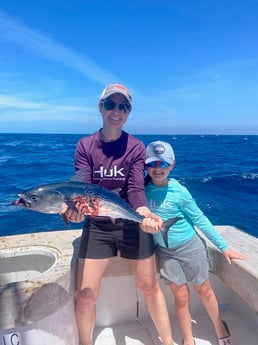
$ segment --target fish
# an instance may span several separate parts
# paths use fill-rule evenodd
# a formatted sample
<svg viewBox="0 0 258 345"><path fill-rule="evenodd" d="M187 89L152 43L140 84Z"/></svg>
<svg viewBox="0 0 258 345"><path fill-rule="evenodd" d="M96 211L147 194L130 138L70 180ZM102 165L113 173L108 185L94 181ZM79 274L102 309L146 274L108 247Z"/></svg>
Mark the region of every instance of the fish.
<svg viewBox="0 0 258 345"><path fill-rule="evenodd" d="M12 202L12 205L22 207L31 210L49 214L60 214L66 224L69 225L69 221L64 213L70 208L76 212L78 212L76 205L83 206L83 212L85 216L104 217L108 217L113 221L117 219L124 219L133 221L138 223L142 223L144 217L137 212L115 192L99 185L87 182L83 182L70 180L71 181L64 182L45 184L34 187L17 194L20 198ZM164 234L164 240L166 240L168 228L182 218L175 217L163 222L161 230Z"/></svg>

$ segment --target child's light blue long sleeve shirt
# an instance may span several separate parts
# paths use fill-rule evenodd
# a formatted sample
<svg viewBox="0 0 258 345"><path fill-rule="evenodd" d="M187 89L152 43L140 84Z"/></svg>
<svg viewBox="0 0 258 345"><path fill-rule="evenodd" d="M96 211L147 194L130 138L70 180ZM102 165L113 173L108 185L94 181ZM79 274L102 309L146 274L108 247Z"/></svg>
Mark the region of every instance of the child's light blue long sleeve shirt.
<svg viewBox="0 0 258 345"><path fill-rule="evenodd" d="M175 179L173 178L169 178L169 182L167 186L162 187L156 186L151 182L148 183L145 189L148 205L151 211L161 217L163 221L176 217L182 218L169 228L168 233L168 246L173 249L177 248L191 240L196 233L194 226L201 230L216 247L223 252L228 249L228 245L220 234L216 230L207 217L203 213L198 206L188 190ZM157 245L164 247L166 246L161 233L154 233L154 240Z"/></svg>

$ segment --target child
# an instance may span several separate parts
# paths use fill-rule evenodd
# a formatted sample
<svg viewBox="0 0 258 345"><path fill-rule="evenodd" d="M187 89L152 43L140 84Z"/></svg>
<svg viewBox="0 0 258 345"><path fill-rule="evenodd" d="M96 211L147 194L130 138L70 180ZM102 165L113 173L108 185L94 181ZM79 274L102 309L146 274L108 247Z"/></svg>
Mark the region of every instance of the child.
<svg viewBox="0 0 258 345"><path fill-rule="evenodd" d="M214 326L219 345L235 345L230 334L226 323L221 318L218 303L216 297L209 280L209 263L207 251L204 240L196 233L194 226L196 226L212 241L223 254L228 263L231 264L231 259L244 259L247 257L229 248L223 237L219 234L207 218L198 207L188 190L173 178L168 177L175 164L175 157L173 149L170 144L161 141L157 141L149 144L147 148L146 164L147 168L146 185L145 190L149 208L153 212L160 216L164 221L170 218L177 219L176 223L170 227L165 237L162 232L154 233L154 240L157 246L157 252L158 264L161 278L168 284L174 296L175 300L176 312L183 335L182 345L194 345L195 343L192 332L190 308L189 307L189 291L187 283L191 282L194 288L202 302Z"/></svg>

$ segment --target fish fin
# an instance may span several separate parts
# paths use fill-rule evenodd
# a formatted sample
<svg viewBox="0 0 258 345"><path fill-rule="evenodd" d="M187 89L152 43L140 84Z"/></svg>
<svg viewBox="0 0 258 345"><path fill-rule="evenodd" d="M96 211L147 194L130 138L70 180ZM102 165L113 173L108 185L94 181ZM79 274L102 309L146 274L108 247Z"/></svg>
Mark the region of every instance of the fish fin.
<svg viewBox="0 0 258 345"><path fill-rule="evenodd" d="M177 221L183 219L180 217L174 217L172 218L171 218L163 222L161 230L161 233L163 237L165 243L168 249L168 232L169 228L177 222Z"/></svg>
<svg viewBox="0 0 258 345"><path fill-rule="evenodd" d="M76 172L74 176L73 175L69 181L72 182L85 182L85 180L84 176L86 172L86 168L83 168L77 171Z"/></svg>
<svg viewBox="0 0 258 345"><path fill-rule="evenodd" d="M71 199L66 199L65 202L68 207L69 208L75 212L78 213L78 211L73 200Z"/></svg>

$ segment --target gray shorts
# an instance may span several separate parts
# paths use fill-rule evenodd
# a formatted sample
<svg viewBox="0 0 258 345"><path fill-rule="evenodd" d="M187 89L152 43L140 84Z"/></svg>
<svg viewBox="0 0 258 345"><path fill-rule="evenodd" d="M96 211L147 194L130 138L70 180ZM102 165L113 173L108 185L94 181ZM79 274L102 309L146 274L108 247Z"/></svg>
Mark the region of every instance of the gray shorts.
<svg viewBox="0 0 258 345"><path fill-rule="evenodd" d="M177 285L182 285L188 282L190 282L195 285L201 284L209 278L210 262L209 264L208 254L206 246L205 241L197 235L188 242L182 246L176 249L170 249L159 247L157 249L157 261L159 269L161 280L162 278L167 285L173 283Z"/></svg>

